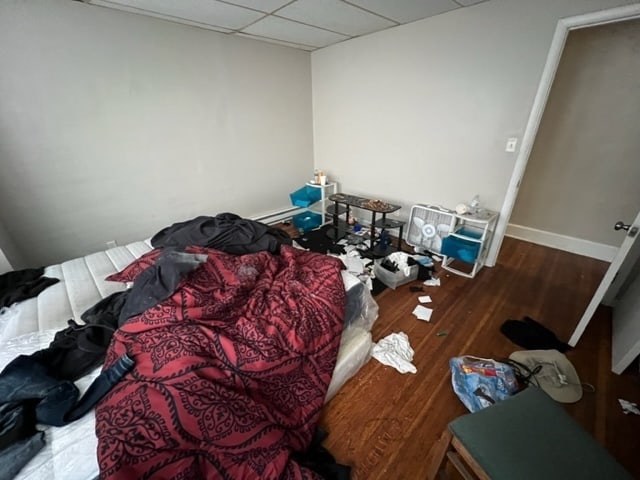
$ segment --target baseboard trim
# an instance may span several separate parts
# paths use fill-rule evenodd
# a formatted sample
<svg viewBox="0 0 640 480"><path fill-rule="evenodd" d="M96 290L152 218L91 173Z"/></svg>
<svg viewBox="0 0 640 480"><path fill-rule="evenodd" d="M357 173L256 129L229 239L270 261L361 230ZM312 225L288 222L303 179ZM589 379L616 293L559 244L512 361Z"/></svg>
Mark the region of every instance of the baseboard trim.
<svg viewBox="0 0 640 480"><path fill-rule="evenodd" d="M514 224L508 224L506 232L506 236L557 249L609 262L613 260L618 251L617 247L559 234Z"/></svg>

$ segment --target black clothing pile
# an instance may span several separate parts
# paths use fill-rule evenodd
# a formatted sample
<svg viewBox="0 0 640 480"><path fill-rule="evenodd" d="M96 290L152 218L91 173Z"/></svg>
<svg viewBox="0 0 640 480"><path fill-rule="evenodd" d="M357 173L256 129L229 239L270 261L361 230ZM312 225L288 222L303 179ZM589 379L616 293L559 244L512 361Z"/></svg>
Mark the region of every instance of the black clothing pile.
<svg viewBox="0 0 640 480"><path fill-rule="evenodd" d="M45 289L54 284L59 282L59 279L42 276L45 268L41 267L40 268L26 269L18 271L13 271L0 275L0 308L9 306L13 304L36 296Z"/></svg>
<svg viewBox="0 0 640 480"><path fill-rule="evenodd" d="M214 217L206 216L200 216L188 221L176 223L161 230L151 239L151 243L154 248L165 247L183 248L194 245L217 249L232 254L238 254L253 253L266 250L272 253L278 253L281 244L291 245L291 239L285 231L256 221L242 218L232 213L221 213Z"/></svg>
<svg viewBox="0 0 640 480"><path fill-rule="evenodd" d="M500 327L501 332L514 343L528 350L547 350L554 349L564 353L571 348L569 345L559 340L553 332L528 316L526 316L521 320L508 319Z"/></svg>

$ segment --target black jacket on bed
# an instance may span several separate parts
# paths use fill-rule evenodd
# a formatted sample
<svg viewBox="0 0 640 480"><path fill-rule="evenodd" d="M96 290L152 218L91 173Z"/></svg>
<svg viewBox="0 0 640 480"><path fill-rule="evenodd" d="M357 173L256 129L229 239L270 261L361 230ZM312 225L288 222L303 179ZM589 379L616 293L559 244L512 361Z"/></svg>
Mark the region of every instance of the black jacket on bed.
<svg viewBox="0 0 640 480"><path fill-rule="evenodd" d="M59 282L59 279L46 277L42 276L44 272L44 267L28 269L10 272L0 275L0 308L9 306L13 304L36 296L49 286Z"/></svg>
<svg viewBox="0 0 640 480"><path fill-rule="evenodd" d="M151 239L151 243L154 248L170 247L181 248L193 245L217 249L232 254L240 254L253 253L266 250L272 253L278 253L281 244L291 244L291 239L287 233L281 230L256 221L242 218L232 213L221 213L214 217L206 216L200 216L188 221L176 223L161 230Z"/></svg>

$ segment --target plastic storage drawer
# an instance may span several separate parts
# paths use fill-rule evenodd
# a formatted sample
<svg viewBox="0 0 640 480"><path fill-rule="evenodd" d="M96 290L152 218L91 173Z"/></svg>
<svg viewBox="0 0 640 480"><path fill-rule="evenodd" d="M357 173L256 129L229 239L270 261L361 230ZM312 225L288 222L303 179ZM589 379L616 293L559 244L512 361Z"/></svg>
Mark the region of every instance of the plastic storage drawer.
<svg viewBox="0 0 640 480"><path fill-rule="evenodd" d="M293 224L296 228L304 230L310 230L317 227L321 225L322 221L322 215L311 211L307 211L297 214L292 217Z"/></svg>
<svg viewBox="0 0 640 480"><path fill-rule="evenodd" d="M480 243L475 241L463 239L455 236L449 235L442 240L441 254L461 260L470 263L474 263L479 253Z"/></svg>
<svg viewBox="0 0 640 480"><path fill-rule="evenodd" d="M322 193L320 188L313 187L306 185L301 188L289 194L292 205L300 207L307 207L314 203L322 199Z"/></svg>

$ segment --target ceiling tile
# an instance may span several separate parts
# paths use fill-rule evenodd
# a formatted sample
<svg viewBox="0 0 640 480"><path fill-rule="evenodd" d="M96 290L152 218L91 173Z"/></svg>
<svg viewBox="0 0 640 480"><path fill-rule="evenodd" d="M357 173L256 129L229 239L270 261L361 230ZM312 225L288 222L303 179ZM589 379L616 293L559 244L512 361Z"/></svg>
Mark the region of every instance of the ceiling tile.
<svg viewBox="0 0 640 480"><path fill-rule="evenodd" d="M274 39L318 47L321 47L344 40L350 37L344 35L305 25L278 17L269 16L264 18L244 29L243 32Z"/></svg>
<svg viewBox="0 0 640 480"><path fill-rule="evenodd" d="M94 3L110 4L117 9L117 5L132 7L150 12L176 17L180 19L185 19L202 24L207 24L232 29L240 29L262 17L261 13L236 6L212 0L203 1L199 0L111 0Z"/></svg>
<svg viewBox="0 0 640 480"><path fill-rule="evenodd" d="M347 0L348 2L398 22L410 22L449 11L461 6L451 0L395 0L391 1L387 0Z"/></svg>
<svg viewBox="0 0 640 480"><path fill-rule="evenodd" d="M276 15L352 36L362 35L397 25L393 22L338 0L299 0L278 11Z"/></svg>
<svg viewBox="0 0 640 480"><path fill-rule="evenodd" d="M224 0L225 2L258 10L263 12L270 13L276 10L286 4L291 2L291 0Z"/></svg>

